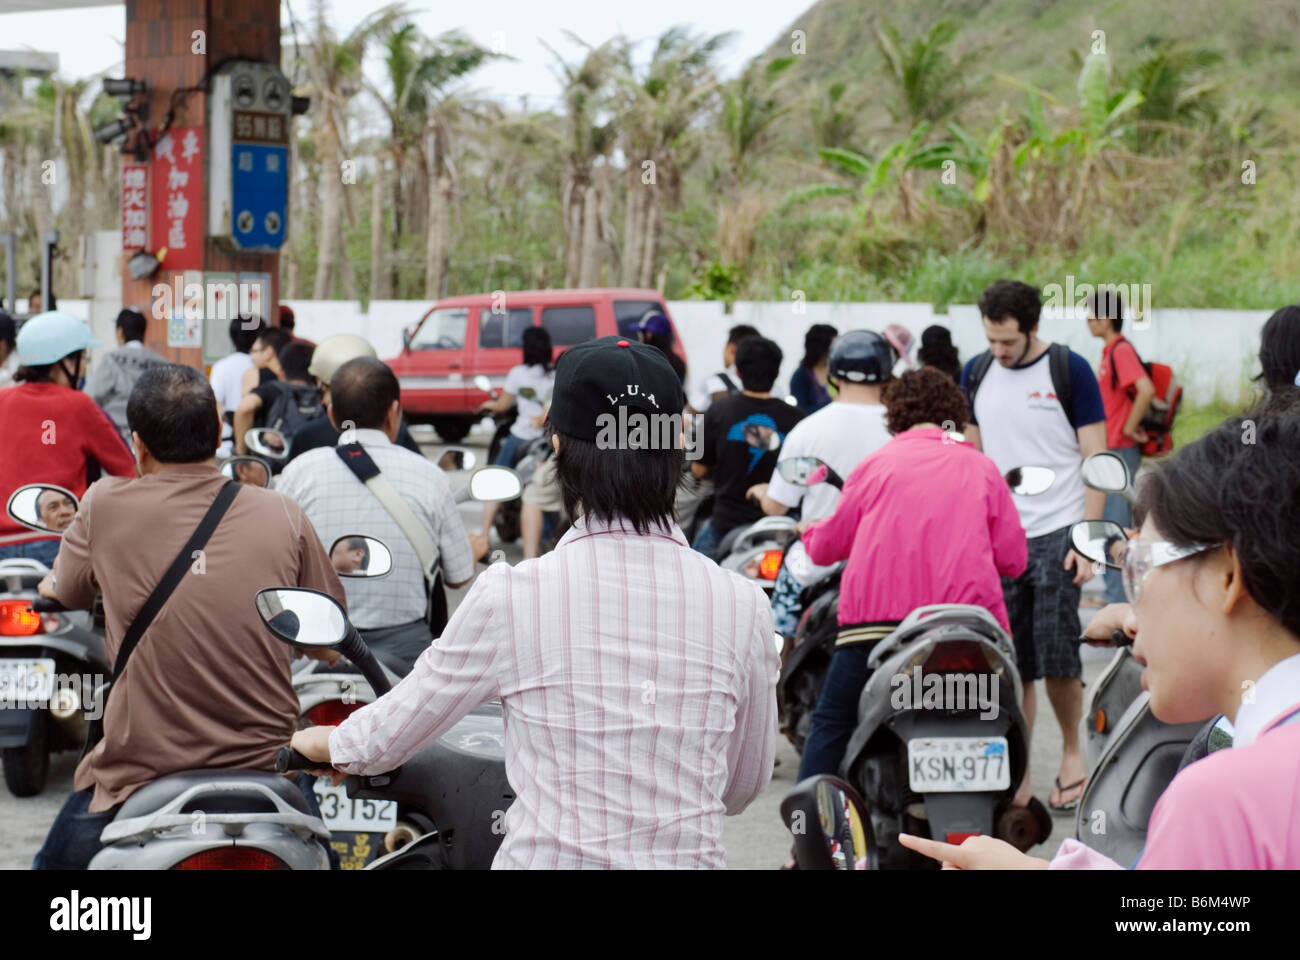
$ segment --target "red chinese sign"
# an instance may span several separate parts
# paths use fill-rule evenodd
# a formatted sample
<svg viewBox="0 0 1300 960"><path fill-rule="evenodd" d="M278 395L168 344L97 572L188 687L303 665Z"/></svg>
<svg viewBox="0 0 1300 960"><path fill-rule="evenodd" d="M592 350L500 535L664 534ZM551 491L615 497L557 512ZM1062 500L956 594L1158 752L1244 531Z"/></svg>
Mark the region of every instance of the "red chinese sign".
<svg viewBox="0 0 1300 960"><path fill-rule="evenodd" d="M152 180L154 187L151 219L153 247L166 247L163 267L172 270L197 270L203 267L204 222L203 207L205 176L203 148L203 127L171 128L162 135L154 146Z"/></svg>
<svg viewBox="0 0 1300 960"><path fill-rule="evenodd" d="M145 163L123 162L121 172L122 246L125 251L130 252L148 248L148 177L149 165Z"/></svg>

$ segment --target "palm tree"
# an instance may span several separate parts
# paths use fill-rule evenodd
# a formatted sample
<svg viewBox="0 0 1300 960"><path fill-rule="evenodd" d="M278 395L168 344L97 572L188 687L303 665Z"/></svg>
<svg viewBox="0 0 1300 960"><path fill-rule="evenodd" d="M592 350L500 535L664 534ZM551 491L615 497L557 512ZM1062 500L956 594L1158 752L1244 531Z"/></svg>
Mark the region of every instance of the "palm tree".
<svg viewBox="0 0 1300 960"><path fill-rule="evenodd" d="M564 219L566 286L597 285L600 266L599 245L602 241L601 208L607 202L608 187L603 178L593 178L594 167L614 146L616 135L612 121L599 122L611 108L611 81L617 68L626 58L624 40L614 37L598 47L593 47L565 30L568 39L584 47L587 52L581 63L569 64L549 45L542 42L557 60L564 93L567 126L564 175L561 190Z"/></svg>
<svg viewBox="0 0 1300 960"><path fill-rule="evenodd" d="M876 43L885 62L886 75L896 89L899 100L888 107L896 120L912 131L922 122L939 123L951 116L971 98L965 81L972 54L955 61L947 50L959 32L959 25L953 20L941 19L923 35L918 34L909 45L904 43L896 26L887 22L875 28Z"/></svg>
<svg viewBox="0 0 1300 960"><path fill-rule="evenodd" d="M325 300L332 292L336 270L341 275L346 296L355 297L356 282L350 259L341 255L343 218L346 203L340 163L347 153L346 109L349 102L361 88L361 69L366 48L373 39L405 13L400 4L391 4L369 15L341 41L325 21L325 0L316 0L314 30L304 50L309 80L313 93L312 101L320 166L320 218L317 236L318 253L312 297Z"/></svg>
<svg viewBox="0 0 1300 960"><path fill-rule="evenodd" d="M618 125L622 138L622 150L627 162L621 279L624 286L652 286L662 223L664 199L673 207L680 206L682 153L696 121L715 99L719 84L712 64L717 51L732 39L732 33L696 38L680 27L671 28L658 37L652 59L640 77L626 59L618 75ZM648 170L653 170L653 179L647 180ZM644 167L649 160L654 167Z"/></svg>

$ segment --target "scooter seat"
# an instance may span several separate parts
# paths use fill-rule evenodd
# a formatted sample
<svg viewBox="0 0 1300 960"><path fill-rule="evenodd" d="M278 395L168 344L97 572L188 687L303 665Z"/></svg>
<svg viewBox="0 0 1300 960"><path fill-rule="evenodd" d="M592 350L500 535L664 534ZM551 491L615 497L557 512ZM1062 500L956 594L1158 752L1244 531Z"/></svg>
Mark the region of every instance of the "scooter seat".
<svg viewBox="0 0 1300 960"><path fill-rule="evenodd" d="M302 813L312 815L301 789L290 780L277 774L257 770L215 769L186 771L164 776L135 791L124 803L115 819L122 820L146 816L164 807L191 788L205 784L225 781L252 780L267 787L283 800ZM241 813L276 812L266 797L254 791L214 790L195 794L179 813L186 813L201 810L207 813Z"/></svg>

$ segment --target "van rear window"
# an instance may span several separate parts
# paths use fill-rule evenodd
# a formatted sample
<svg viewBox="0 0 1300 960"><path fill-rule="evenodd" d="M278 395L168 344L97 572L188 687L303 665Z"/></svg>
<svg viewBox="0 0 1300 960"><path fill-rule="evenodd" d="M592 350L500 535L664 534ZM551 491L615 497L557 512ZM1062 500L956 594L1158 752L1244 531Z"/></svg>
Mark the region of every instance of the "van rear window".
<svg viewBox="0 0 1300 960"><path fill-rule="evenodd" d="M613 305L619 334L624 337L635 338L635 326L647 311L654 310L668 314L662 304L656 301L624 301L614 300Z"/></svg>
<svg viewBox="0 0 1300 960"><path fill-rule="evenodd" d="M479 323L479 348L522 347L523 332L532 324L533 308L523 307L494 312L488 309L481 309Z"/></svg>
<svg viewBox="0 0 1300 960"><path fill-rule="evenodd" d="M589 306L545 307L542 312L542 326L548 330L554 345L565 346L583 342L596 337L596 324L594 307Z"/></svg>

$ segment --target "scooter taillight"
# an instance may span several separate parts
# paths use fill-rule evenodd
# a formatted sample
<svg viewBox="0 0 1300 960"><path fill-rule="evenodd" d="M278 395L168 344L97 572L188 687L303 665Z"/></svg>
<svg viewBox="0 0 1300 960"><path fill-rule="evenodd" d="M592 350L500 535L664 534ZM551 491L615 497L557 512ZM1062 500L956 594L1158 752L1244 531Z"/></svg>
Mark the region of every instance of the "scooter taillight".
<svg viewBox="0 0 1300 960"><path fill-rule="evenodd" d="M43 631L41 615L30 608L30 600L7 600L0 602L0 635L9 636L29 636Z"/></svg>
<svg viewBox="0 0 1300 960"><path fill-rule="evenodd" d="M954 641L938 643L924 663L922 669L924 673L956 672L967 673L980 673L989 671L990 665L984 651L978 643L971 641Z"/></svg>
<svg viewBox="0 0 1300 960"><path fill-rule="evenodd" d="M325 701L307 710L305 716L314 726L337 726L364 704L358 703L346 703L336 700L334 701Z"/></svg>
<svg viewBox="0 0 1300 960"><path fill-rule="evenodd" d="M776 581L783 559L783 550L767 550L761 556L751 561L746 565L745 574L751 578Z"/></svg>
<svg viewBox="0 0 1300 960"><path fill-rule="evenodd" d="M288 865L278 858L264 851L251 848L232 845L208 850L184 859L170 869L177 870L289 870Z"/></svg>

